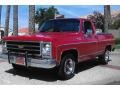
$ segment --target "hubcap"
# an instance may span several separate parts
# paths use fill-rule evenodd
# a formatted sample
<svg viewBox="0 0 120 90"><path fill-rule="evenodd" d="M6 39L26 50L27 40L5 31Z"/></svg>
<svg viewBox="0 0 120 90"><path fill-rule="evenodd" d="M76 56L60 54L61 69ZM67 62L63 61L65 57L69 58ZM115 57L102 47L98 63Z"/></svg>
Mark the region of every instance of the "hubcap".
<svg viewBox="0 0 120 90"><path fill-rule="evenodd" d="M67 59L65 62L64 71L67 75L71 75L70 74L74 73L75 67L75 62L71 59Z"/></svg>
<svg viewBox="0 0 120 90"><path fill-rule="evenodd" d="M108 62L110 58L110 51L107 50L105 53L105 61Z"/></svg>

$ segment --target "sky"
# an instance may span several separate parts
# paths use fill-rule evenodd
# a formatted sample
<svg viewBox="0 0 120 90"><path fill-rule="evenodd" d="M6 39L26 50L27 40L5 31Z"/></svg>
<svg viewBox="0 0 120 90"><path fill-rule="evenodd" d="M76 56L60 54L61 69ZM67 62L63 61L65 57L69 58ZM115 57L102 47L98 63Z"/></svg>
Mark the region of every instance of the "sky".
<svg viewBox="0 0 120 90"><path fill-rule="evenodd" d="M102 13L103 13L104 9L103 10L103 5L58 5L54 7L57 8L60 14L62 14L66 17L64 18L77 18L88 15L93 13L93 11L98 11ZM28 27L28 17L29 19L28 12L28 6L26 5L19 5L18 10L19 11L18 14L19 21L18 19L19 25L19 29L21 28ZM6 6L2 6L2 10L1 21L1 26L4 27L5 22ZM8 28L12 29L13 27L12 22L13 24L13 7L11 6L10 22L10 27ZM120 5L111 5L111 10L114 11L119 10L120 12ZM43 6L36 6L36 9L41 8L46 8L51 6L45 5L41 5Z"/></svg>

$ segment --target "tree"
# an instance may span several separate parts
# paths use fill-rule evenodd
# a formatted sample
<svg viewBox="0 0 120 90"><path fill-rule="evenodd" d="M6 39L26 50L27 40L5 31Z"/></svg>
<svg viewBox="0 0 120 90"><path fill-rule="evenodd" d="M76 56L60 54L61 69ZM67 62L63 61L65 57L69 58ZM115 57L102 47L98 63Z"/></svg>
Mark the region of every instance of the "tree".
<svg viewBox="0 0 120 90"><path fill-rule="evenodd" d="M118 20L115 20L113 24L112 23L110 27L113 29L119 29L120 27L120 19L116 19Z"/></svg>
<svg viewBox="0 0 120 90"><path fill-rule="evenodd" d="M13 8L13 35L17 36L18 34L18 5L14 5Z"/></svg>
<svg viewBox="0 0 120 90"><path fill-rule="evenodd" d="M33 34L35 31L35 5L29 5L29 34Z"/></svg>
<svg viewBox="0 0 120 90"><path fill-rule="evenodd" d="M108 31L110 24L111 20L111 16L110 5L104 5L104 32L108 32Z"/></svg>
<svg viewBox="0 0 120 90"><path fill-rule="evenodd" d="M93 15L88 15L88 17L87 18L92 20L92 22L96 25L94 26L98 29L100 29L104 30L104 17L100 12L96 11L95 12L94 10Z"/></svg>
<svg viewBox="0 0 120 90"><path fill-rule="evenodd" d="M55 14L59 14L58 10L56 10L58 9L53 6L52 6L48 8L40 8L36 11L35 16L35 23L39 25L40 27L41 25L44 21L51 19L54 19L55 15Z"/></svg>
<svg viewBox="0 0 120 90"><path fill-rule="evenodd" d="M116 16L111 18L112 20L111 19L112 22L110 26L111 29L119 29L120 27L120 13Z"/></svg>
<svg viewBox="0 0 120 90"><path fill-rule="evenodd" d="M9 22L10 14L10 5L7 5L6 12L5 25L5 36L8 36Z"/></svg>

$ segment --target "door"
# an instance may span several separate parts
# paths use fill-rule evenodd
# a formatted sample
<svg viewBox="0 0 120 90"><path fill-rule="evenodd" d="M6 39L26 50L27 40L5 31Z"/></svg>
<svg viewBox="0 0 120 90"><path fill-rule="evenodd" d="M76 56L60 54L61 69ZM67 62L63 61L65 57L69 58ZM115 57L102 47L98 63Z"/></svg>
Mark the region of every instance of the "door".
<svg viewBox="0 0 120 90"><path fill-rule="evenodd" d="M83 25L82 23L83 27L82 32L83 35L84 45L86 49L85 48L86 51L84 56L88 58L86 59L90 58L95 57L96 53L97 55L98 49L98 41L95 35L95 33L93 25L91 22L92 21L87 20L83 20Z"/></svg>

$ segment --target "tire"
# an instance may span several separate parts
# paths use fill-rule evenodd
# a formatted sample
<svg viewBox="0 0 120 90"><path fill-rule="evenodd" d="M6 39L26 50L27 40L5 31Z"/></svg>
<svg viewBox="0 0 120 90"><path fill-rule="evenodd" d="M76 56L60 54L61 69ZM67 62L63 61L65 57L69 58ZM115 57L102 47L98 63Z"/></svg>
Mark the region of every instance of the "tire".
<svg viewBox="0 0 120 90"><path fill-rule="evenodd" d="M100 63L105 65L106 63L107 65L110 60L110 50L106 49L104 53L102 55L98 56L98 58L100 62Z"/></svg>
<svg viewBox="0 0 120 90"><path fill-rule="evenodd" d="M25 69L25 67L19 65L13 64L12 65L13 69L19 71Z"/></svg>
<svg viewBox="0 0 120 90"><path fill-rule="evenodd" d="M66 55L62 57L61 63L59 68L58 75L61 79L66 80L70 79L71 78L75 75L75 59L73 55L71 54L66 54Z"/></svg>

